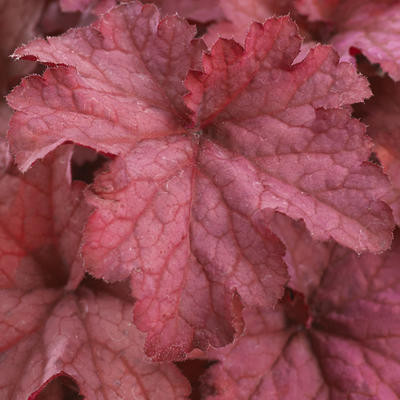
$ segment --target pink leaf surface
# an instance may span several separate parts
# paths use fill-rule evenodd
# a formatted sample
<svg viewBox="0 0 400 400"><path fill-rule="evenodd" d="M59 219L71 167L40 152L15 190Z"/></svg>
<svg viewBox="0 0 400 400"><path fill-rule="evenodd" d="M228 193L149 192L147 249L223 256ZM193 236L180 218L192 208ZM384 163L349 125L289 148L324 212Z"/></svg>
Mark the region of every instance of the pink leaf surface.
<svg viewBox="0 0 400 400"><path fill-rule="evenodd" d="M282 261L283 249L278 240L268 231L261 214L255 215L255 203L244 198L239 188L229 187L230 174L242 173L233 163L217 162L215 146L204 144L201 165L195 165L197 143L188 138L178 136L165 140L141 142L129 155L113 163L109 172L98 176L94 189L97 195L92 197L92 203L97 209L90 219L86 233L86 244L83 250L87 266L92 273L113 281L131 276L133 295L139 300L135 307L135 322L140 329L150 332L147 344L148 354L155 358L181 358L194 346L206 348L209 342L216 346L224 345L231 341L235 333L235 319L241 318L234 301L236 291L245 304L272 306L280 296L287 277ZM224 177L216 171L225 165L226 170Z"/></svg>
<svg viewBox="0 0 400 400"><path fill-rule="evenodd" d="M35 56L42 61L71 66L48 69L43 78L35 77L28 78L9 95L8 102L22 112L15 116L10 133L10 142L17 160L23 170L27 169L33 160L41 157L67 139L107 153L125 153L138 141L144 138L161 137L182 131L188 112L181 97L186 91L183 82L189 68L198 68L201 43L193 39L196 29L177 17L167 17L160 22L158 10L153 6L133 2L125 6L120 6L104 16L93 27L71 30L61 36L32 42L15 53L16 57ZM22 131L21 124L26 127Z"/></svg>
<svg viewBox="0 0 400 400"><path fill-rule="evenodd" d="M176 13L186 18L199 22L204 23L212 21L216 21L222 19L224 14L219 0L204 0L200 1L194 0L157 0L153 1L145 1L148 2L152 2L160 7L161 12L165 15L172 15Z"/></svg>
<svg viewBox="0 0 400 400"><path fill-rule="evenodd" d="M7 300L2 302L1 329L12 335L13 343L2 343L3 351L1 355L0 396L11 400L28 399L33 394L37 394L54 375L65 374L74 379L85 399L94 400L111 398L160 399L186 399L190 391L187 383L174 366L152 364L143 360L142 348L143 338L131 322L132 305L105 293L96 293L84 288L73 294L55 297L55 293L40 289L24 295L16 291L1 292ZM9 300L15 298L14 303Z"/></svg>
<svg viewBox="0 0 400 400"><path fill-rule="evenodd" d="M209 48L220 38L233 39L239 43L243 44L247 35L250 25L255 21L262 23L268 18L275 16L289 14L291 0L220 0L220 6L226 19L225 21L218 21L207 28L207 33L204 38Z"/></svg>
<svg viewBox="0 0 400 400"><path fill-rule="evenodd" d="M338 64L337 56L331 48L322 46L312 49L301 63L291 66L292 61L298 53L300 44L295 27L285 18L268 20L265 25L253 24L247 38L245 51L232 41L220 40L204 58L204 74L193 73L188 76L187 85L191 92L187 99L188 106L195 112L200 124L216 141L236 154L240 154L253 166L252 179L258 183L252 192L252 196L259 199L261 208L273 208L296 219L303 218L307 227L318 239L326 239L330 237L358 251L380 251L388 247L391 240L391 218L384 204L376 201L388 187L380 171L371 165L361 165L370 153L370 146L364 136L364 127L350 118L347 112L336 108L362 99L369 91L365 84L348 63ZM355 206L344 210L342 205L351 198ZM381 234L386 230L384 226L389 227L385 239ZM319 228L322 220L324 227Z"/></svg>
<svg viewBox="0 0 400 400"><path fill-rule="evenodd" d="M83 226L88 216L89 208L82 199L83 186L78 182L71 183L69 168L73 145L66 145L47 156L45 160L35 163L27 174L5 174L0 182L0 255L1 286L0 292L0 398L15 400L36 398L49 382L62 375L67 375L76 382L82 395L89 400L115 398L160 399L186 399L190 391L189 385L174 366L154 364L146 361L143 351L144 336L131 323L133 304L119 287L117 291L87 279L81 283L83 270L79 250ZM57 387L47 392L57 395ZM76 289L73 293L67 289Z"/></svg>
<svg viewBox="0 0 400 400"><path fill-rule="evenodd" d="M285 259L290 277L289 287L306 296L311 294L319 284L320 279L329 260L333 242L319 242L313 239L301 221L294 221L282 214L278 213L272 213L269 228L284 242L286 249Z"/></svg>
<svg viewBox="0 0 400 400"><path fill-rule="evenodd" d="M9 97L9 103L18 110L11 123L10 138L12 148L22 169L60 143L69 140L106 152L120 155L96 181L90 202L98 209L90 219L85 236L84 256L88 270L97 277L114 281L130 277L133 294L139 300L135 307L135 322L147 334L146 353L157 359L183 358L193 347L220 346L229 342L241 330L240 305L270 307L280 297L286 277L281 243L267 229L263 209L271 208L304 220L308 229L319 239L334 239L358 251L382 251L390 245L393 223L389 208L378 200L389 185L378 167L364 164L370 153L370 144L364 136L364 127L343 108L370 95L367 83L350 64L338 63L338 57L330 47L320 46L311 50L302 62L292 65L301 47L296 25L287 17L252 25L244 49L233 41L221 40L203 58L203 73L200 67L201 42L193 41L194 29L175 16L160 20L155 7L134 2L112 10L91 27L70 31L61 37L35 41L14 53L19 57L33 57L59 65L39 77L28 77Z"/></svg>
<svg viewBox="0 0 400 400"><path fill-rule="evenodd" d="M350 7L348 4L338 8L337 12L338 28L340 32L332 39L332 43L339 52L344 55L349 51L350 47L354 47L360 49L367 58L373 63L379 63L383 70L389 74L394 80L400 80L400 65L398 60L400 55L399 39L400 17L400 6L396 1L390 0L377 3L372 1L365 2L363 1L354 1Z"/></svg>
<svg viewBox="0 0 400 400"><path fill-rule="evenodd" d="M61 147L43 162L38 162L25 176L6 174L2 177L0 183L0 218L1 222L0 235L1 256L0 261L0 288L17 288L26 289L42 284L57 285L61 283L70 275L70 285L77 285L81 279L84 272L81 259L78 251L85 220L89 214L90 208L83 200L83 184L75 181L71 186L71 179L69 169L69 164L72 153L72 145ZM55 271L54 264L59 264Z"/></svg>
<svg viewBox="0 0 400 400"><path fill-rule="evenodd" d="M399 42L400 12L400 4L394 0L373 1L355 0L348 1L342 0L331 0L320 2L309 0L297 0L297 7L300 12L308 15L311 20L320 20L329 21L333 26L336 34L331 38L331 42L344 60L351 60L350 48L357 48L373 63L379 63L383 70L389 74L395 80L400 80L400 66L399 62L400 50Z"/></svg>
<svg viewBox="0 0 400 400"><path fill-rule="evenodd" d="M293 319L290 310L297 299L282 304L274 311L255 309L246 311L246 334L234 344L223 349L210 351L207 358L220 360L207 374L206 379L210 394L207 400L239 399L301 400L316 399L321 400L336 399L395 400L400 394L398 383L400 368L398 341L400 325L396 316L399 300L400 275L398 265L400 254L400 242L398 236L391 251L379 256L365 254L360 257L348 250L338 247L332 253L330 262L326 267L319 286L307 299L312 321L308 329L302 321Z"/></svg>
<svg viewBox="0 0 400 400"><path fill-rule="evenodd" d="M0 91L3 95L30 71L45 72L25 78L7 98L15 113L10 121L10 107L0 101L0 398L15 400L117 399L214 400L395 400L400 398L400 324L398 316L400 297L400 230L391 235L395 223L400 224L399 90L399 1L357 0L154 0L156 5L130 0L0 0L0 29L3 34ZM38 35L63 33L58 36L26 42ZM369 77L373 96L367 80L356 72L356 67ZM8 143L1 137L9 125ZM314 39L331 45L315 45ZM305 45L298 33L305 33Z"/></svg>

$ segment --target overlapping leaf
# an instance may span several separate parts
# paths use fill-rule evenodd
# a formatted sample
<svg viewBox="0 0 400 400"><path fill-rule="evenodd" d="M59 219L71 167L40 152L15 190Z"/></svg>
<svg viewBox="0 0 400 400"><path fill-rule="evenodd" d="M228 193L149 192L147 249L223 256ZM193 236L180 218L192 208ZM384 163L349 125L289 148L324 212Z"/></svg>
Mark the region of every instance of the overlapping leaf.
<svg viewBox="0 0 400 400"><path fill-rule="evenodd" d="M305 228L303 223L291 220L283 214L277 213L271 213L269 225L271 229L284 243L286 248L285 261L288 266L290 278L289 284L290 288L307 296L311 294L319 284L320 279L329 260L330 255L334 242L319 242L311 237Z"/></svg>
<svg viewBox="0 0 400 400"><path fill-rule="evenodd" d="M194 168L198 144L186 137L172 137L167 140L147 141L140 144L128 155L114 162L109 173L98 176L95 187L96 195L91 202L98 208L88 223L84 253L91 272L108 280L119 280L131 275L133 292L138 301L135 308L135 321L139 328L149 332L146 352L156 358L182 358L194 345L205 349L210 341L215 347L227 344L240 329L240 308L236 300L237 293L246 304L273 305L280 296L287 275L282 261L283 248L279 242L268 230L261 213L255 213L255 203L240 192L241 187L230 186L231 175L243 173L239 165L228 161L229 170L224 175L215 173L225 165L210 156L224 157L220 150L208 142L202 149L202 168Z"/></svg>
<svg viewBox="0 0 400 400"><path fill-rule="evenodd" d="M1 178L0 191L0 218L1 222L0 237L1 249L0 270L1 274L0 283L0 288L12 288L29 289L41 284L58 285L68 278L71 269L71 287L76 286L82 277L83 273L82 261L78 253L84 224L90 212L90 207L82 201L83 184L75 181L71 188L71 182L69 174L69 163L72 152L72 147L68 146L47 158L45 162L39 163L25 176L6 174Z"/></svg>
<svg viewBox="0 0 400 400"><path fill-rule="evenodd" d="M187 86L192 92L187 98L187 104L196 114L198 124L213 140L233 154L240 154L251 169L246 177L256 182L251 192L251 197L259 199L259 207L276 209L294 218L303 218L308 229L321 239L333 238L357 251L379 251L390 246L390 233L385 240L382 235L376 242L371 231L384 233L384 225L391 226L390 217L382 203L367 204L366 192L370 199L378 199L387 187L379 170L369 165L361 165L371 151L364 137L364 127L350 118L348 112L338 108L359 100L368 93L368 88L348 63L337 64L337 57L331 48L320 46L312 49L302 63L291 65L298 53L300 44L294 26L283 18L268 20L264 26L253 24L247 39L245 50L233 42L221 40L214 46L210 55L204 57L204 73L200 75L195 73L188 75ZM349 208L345 212L342 207L347 200ZM368 229L360 227L361 220L368 225ZM354 209L350 204L358 204ZM319 228L322 220L324 227Z"/></svg>
<svg viewBox="0 0 400 400"><path fill-rule="evenodd" d="M0 385L0 395L10 400L26 398L44 388L48 381L61 374L66 374L76 381L82 394L88 399L114 398L157 399L162 398L174 400L187 398L190 391L189 385L172 364L162 366L143 361L143 338L131 322L132 305L103 291L98 293L83 288L72 294L62 296L60 292L43 289L23 294L16 291L6 294L6 301L2 303L2 330L19 332L12 334L11 343L2 343L2 347L8 349L2 353Z"/></svg>
<svg viewBox="0 0 400 400"><path fill-rule="evenodd" d="M397 316L399 302L400 276L398 265L400 254L400 243L398 235L392 250L380 256L366 255L358 256L349 250L338 247L334 250L317 289L305 299L311 322L307 325L298 308L303 299L297 295L282 303L275 311L257 310L248 310L246 314L246 334L234 344L222 349L209 352L208 358L220 361L210 368L205 379L204 393L208 393L207 400L240 399L302 400L315 399L322 400L337 399L396 400L400 394L398 382L400 374L399 344L400 326Z"/></svg>
<svg viewBox="0 0 400 400"><path fill-rule="evenodd" d="M291 0L219 0L220 5L226 20L218 20L207 29L207 34L203 37L209 47L214 44L219 37L230 39L236 39L234 40L243 45L251 23L256 22L262 23L268 18L275 16L286 15L291 9Z"/></svg>
<svg viewBox="0 0 400 400"><path fill-rule="evenodd" d="M190 391L188 384L174 366L152 364L144 361L143 346L144 337L131 323L133 302L123 296L123 292L87 281L73 292L66 291L68 287L73 288L80 282L81 276L74 266L81 260L78 250L81 234L90 209L82 200L82 184L70 185L69 166L72 147L67 146L50 155L42 162L37 162L26 175L3 175L0 184L1 257L0 320L0 398L16 400L36 397L50 381L64 375L73 379L78 384L80 392L86 399L118 398L157 399L185 399ZM60 394L61 384L49 389L47 396Z"/></svg>
<svg viewBox="0 0 400 400"><path fill-rule="evenodd" d="M350 48L358 49L373 63L377 63L395 80L400 80L400 66L399 62L400 50L400 37L399 33L400 23L400 4L395 0L374 1L354 0L349 1L341 0L331 0L320 2L308 0L307 1L299 0L297 3L299 11L305 13L313 20L324 20L330 22L335 33L331 39L331 42L344 59L351 59Z"/></svg>
<svg viewBox="0 0 400 400"><path fill-rule="evenodd" d="M270 307L281 295L287 275L282 261L283 246L269 231L263 209L271 208L304 220L308 229L319 239L332 238L358 251L382 251L390 245L393 222L389 208L378 200L387 189L387 181L377 167L364 164L371 150L362 125L341 108L369 95L367 84L349 64L338 64L338 58L330 47L315 47L301 63L292 65L301 48L296 26L286 17L252 25L244 49L233 41L220 40L203 59L203 73L200 66L201 42L193 41L194 29L175 16L160 20L156 7L133 2L112 10L91 27L70 31L61 37L35 41L15 52L18 57L33 57L58 65L39 77L27 78L9 97L10 104L19 111L14 115L10 132L11 146L22 169L67 139L104 152L120 155L96 181L90 201L97 209L89 221L83 250L88 270L96 276L114 281L130 277L133 294L138 300L135 306L135 323L148 334L146 345L147 353L156 359L180 359L194 347L220 346L228 343L241 328L240 305Z"/></svg>
<svg viewBox="0 0 400 400"><path fill-rule="evenodd" d="M196 29L177 17L167 17L159 23L159 15L155 6L134 3L119 7L102 18L93 27L71 30L62 36L34 41L27 47L20 48L15 54L19 57L34 56L45 62L73 66L48 69L43 78L34 76L24 81L8 98L10 104L22 111L15 116L13 125L18 132L14 136L12 127L9 139L18 163L24 171L31 163L64 141L69 140L109 153L125 153L137 142L145 138L162 137L184 131L183 125L188 119L187 110L180 95L185 93L183 82L189 68L198 68L202 45L193 39Z"/></svg>

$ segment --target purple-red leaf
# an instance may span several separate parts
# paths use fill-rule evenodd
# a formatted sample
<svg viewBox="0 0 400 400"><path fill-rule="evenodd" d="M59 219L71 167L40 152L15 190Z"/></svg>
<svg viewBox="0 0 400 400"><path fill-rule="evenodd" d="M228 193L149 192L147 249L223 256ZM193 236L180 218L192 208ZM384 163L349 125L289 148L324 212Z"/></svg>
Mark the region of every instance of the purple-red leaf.
<svg viewBox="0 0 400 400"><path fill-rule="evenodd" d="M310 321L300 320L298 308L301 304L301 296L293 293L272 312L259 309L248 310L245 315L247 333L234 344L223 349L210 351L207 356L212 360L220 360L207 372L206 381L209 395L208 400L242 399L297 400L359 399L372 400L394 400L400 397L400 388L398 384L400 373L399 343L400 325L397 315L399 306L400 272L398 266L400 255L400 241L398 235L392 250L380 256L366 254L361 256L341 247L336 247L322 277L318 288L305 299Z"/></svg>

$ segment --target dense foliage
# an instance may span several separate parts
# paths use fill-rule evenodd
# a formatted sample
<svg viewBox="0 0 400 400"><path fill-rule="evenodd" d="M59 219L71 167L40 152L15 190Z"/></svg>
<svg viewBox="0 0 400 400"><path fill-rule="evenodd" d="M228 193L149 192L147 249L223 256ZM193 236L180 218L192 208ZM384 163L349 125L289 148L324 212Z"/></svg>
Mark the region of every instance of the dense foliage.
<svg viewBox="0 0 400 400"><path fill-rule="evenodd" d="M400 237L395 227L400 221L400 1L390 0L158 0L150 2L103 0L0 0L2 69L0 121L0 398L15 400L119 399L294 400L395 400L400 398Z"/></svg>

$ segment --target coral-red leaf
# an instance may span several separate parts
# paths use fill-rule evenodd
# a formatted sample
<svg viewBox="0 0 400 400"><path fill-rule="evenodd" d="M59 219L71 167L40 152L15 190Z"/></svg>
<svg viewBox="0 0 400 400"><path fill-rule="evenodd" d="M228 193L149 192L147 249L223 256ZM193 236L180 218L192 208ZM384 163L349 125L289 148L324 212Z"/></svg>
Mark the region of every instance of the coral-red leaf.
<svg viewBox="0 0 400 400"><path fill-rule="evenodd" d="M97 210L91 217L86 232L86 244L83 250L86 264L90 272L107 280L122 280L130 275L133 294L138 301L135 307L135 320L139 328L149 333L147 345L148 354L155 358L181 358L195 346L205 349L210 343L217 347L232 341L236 329L235 320L241 317L234 302L236 292L245 304L271 307L282 294L282 288L286 280L286 272L282 262L283 250L278 240L267 230L262 213L256 214L256 204L249 199L245 199L239 188L229 184L230 175L242 172L228 159L226 177L217 174L222 165L216 159L218 150L215 146L203 144L199 164L194 163L199 144L186 137L172 137L167 140L141 142L131 153L111 164L109 172L99 176L94 187L97 196L91 198Z"/></svg>
<svg viewBox="0 0 400 400"><path fill-rule="evenodd" d="M73 146L67 144L34 165L27 174L5 174L0 181L0 264L1 278L0 285L0 398L14 400L35 398L51 380L58 376L67 375L78 384L80 392L87 400L113 397L147 399L185 399L189 392L188 384L174 366L161 366L144 362L143 335L131 324L133 303L123 290L115 290L86 279L82 282L83 268L79 250L82 230L91 209L83 200L83 184L71 181L69 169ZM79 288L73 293L67 289L75 289L79 283Z"/></svg>
<svg viewBox="0 0 400 400"><path fill-rule="evenodd" d="M400 80L400 65L399 61L400 53L400 48L399 44L400 40L399 30L400 26L400 5L396 2L391 0L387 0L379 2L371 1L354 0L349 2L342 2L342 6L338 7L335 15L339 33L332 38L332 43L339 52L344 55L349 54L349 48L354 47L360 49L365 56L373 63L379 63L383 70L389 74L394 80Z"/></svg>
<svg viewBox="0 0 400 400"><path fill-rule="evenodd" d="M97 208L88 224L83 252L88 270L100 278L119 280L130 277L133 294L138 300L135 309L135 322L147 334L147 353L156 359L182 358L193 348L227 344L241 329L241 305L271 307L282 293L286 275L281 242L266 228L265 209L274 209L303 221L315 237L323 240L332 238L357 251L383 252L390 245L393 222L389 207L379 200L388 188L388 182L378 167L364 163L370 154L370 143L364 136L364 125L350 117L349 104L361 101L370 94L367 81L348 63L339 63L337 54L328 46L316 46L298 63L301 41L295 24L287 17L271 19L251 26L244 48L231 40L219 40L200 65L201 42L193 41L194 29L177 17L160 19L156 7L133 2L114 9L100 18L92 27L72 30L60 38L35 41L16 51L16 56L34 55L43 61L58 64L42 77L27 78L8 98L17 111L11 124L10 141L22 169L63 141L70 140L120 157L110 162L109 170L96 179L90 201Z"/></svg>
<svg viewBox="0 0 400 400"><path fill-rule="evenodd" d="M379 200L388 187L388 183L377 167L362 164L368 158L371 146L364 136L364 126L352 119L347 111L338 108L361 100L370 93L366 82L349 63L338 63L338 57L330 47L318 46L311 50L302 62L291 65L299 51L300 43L295 25L286 18L268 20L264 25L252 24L244 49L232 41L219 40L204 60L204 73L191 73L185 83L191 92L186 98L187 104L195 113L203 130L221 145L244 157L253 166L252 179L256 184L250 196L259 198L261 208L273 208L294 218L304 220L308 229L319 239L333 238L343 244L360 252L366 250L378 252L389 247L393 225L391 213L387 206Z"/></svg>
<svg viewBox="0 0 400 400"><path fill-rule="evenodd" d="M35 76L28 78L8 96L9 105L20 111L12 120L9 138L12 149L22 170L26 170L36 158L40 158L64 141L70 140L104 152L117 154L127 152L134 143L144 138L160 137L182 132L188 113L181 96L186 92L183 83L188 69L198 67L202 43L194 40L195 28L177 17L166 17L160 21L158 10L153 6L133 2L114 9L103 17L92 27L71 30L59 37L36 40L16 51L15 57L34 56L43 62L64 65L47 71L43 78Z"/></svg>

